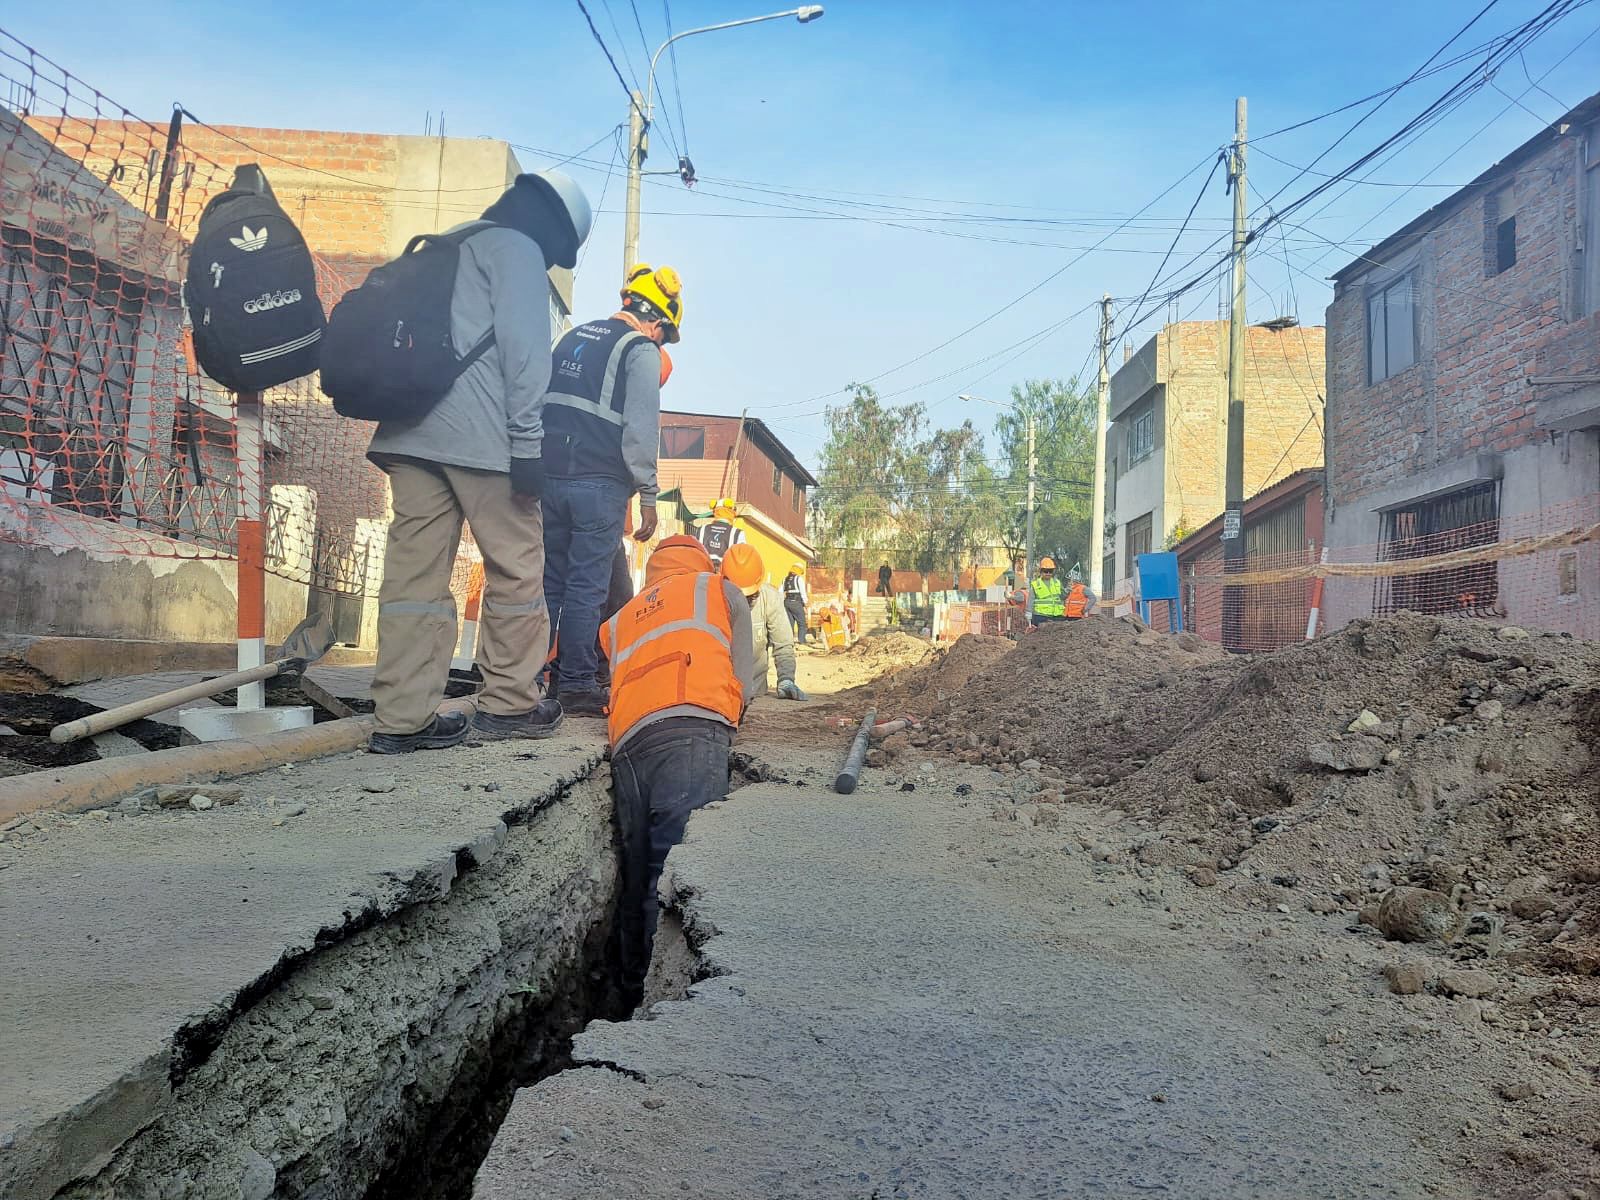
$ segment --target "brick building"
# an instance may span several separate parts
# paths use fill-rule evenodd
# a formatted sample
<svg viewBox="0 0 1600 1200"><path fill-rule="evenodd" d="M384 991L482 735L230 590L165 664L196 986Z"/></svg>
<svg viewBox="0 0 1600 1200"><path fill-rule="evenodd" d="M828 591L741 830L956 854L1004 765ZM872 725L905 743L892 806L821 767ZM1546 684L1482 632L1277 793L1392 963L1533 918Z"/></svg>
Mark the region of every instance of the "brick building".
<svg viewBox="0 0 1600 1200"><path fill-rule="evenodd" d="M1334 559L1415 557L1581 526L1600 518L1600 245L1600 97L1596 95L1338 272L1328 312L1327 541ZM1547 554L1525 555L1371 585L1329 587L1329 622L1398 608L1497 615L1594 637L1600 636L1600 549L1592 541Z"/></svg>
<svg viewBox="0 0 1600 1200"><path fill-rule="evenodd" d="M1133 352L1111 378L1107 446L1107 526L1114 526L1100 584L1103 597L1126 596L1131 590L1132 565L1137 554L1161 549L1220 514L1224 507L1229 338L1227 321L1171 323ZM1320 427L1324 390L1324 331L1321 327L1303 328L1283 321L1246 329L1244 387L1246 409L1245 494L1255 493L1301 469L1322 465Z"/></svg>
<svg viewBox="0 0 1600 1200"><path fill-rule="evenodd" d="M816 479L761 419L747 418L739 417L672 411L662 411L657 479L662 490L681 489L686 504L697 512L708 512L715 500L726 495L737 501L740 521L748 538L761 552L772 582L780 583L792 561L812 562L816 553L806 535L807 489L816 485Z"/></svg>
<svg viewBox="0 0 1600 1200"><path fill-rule="evenodd" d="M1247 590L1237 632L1224 638L1223 605L1224 546L1221 513L1176 544L1183 616L1186 626L1213 643L1248 652L1275 650L1304 639L1315 588L1309 578L1254 585ZM1324 539L1323 469L1304 467L1246 499L1240 516L1247 571L1305 565L1317 562Z"/></svg>

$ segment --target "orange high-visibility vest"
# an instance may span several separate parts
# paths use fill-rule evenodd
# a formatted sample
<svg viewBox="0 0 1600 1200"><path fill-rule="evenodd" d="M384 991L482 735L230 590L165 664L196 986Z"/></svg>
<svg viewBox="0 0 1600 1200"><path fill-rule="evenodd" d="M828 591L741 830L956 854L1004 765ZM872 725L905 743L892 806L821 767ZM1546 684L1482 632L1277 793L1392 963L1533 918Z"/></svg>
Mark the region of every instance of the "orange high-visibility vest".
<svg viewBox="0 0 1600 1200"><path fill-rule="evenodd" d="M743 709L743 688L734 668L732 652L732 625L721 574L686 572L667 576L648 586L600 629L601 646L611 664L612 678L607 731L614 747L648 718L667 709L688 706L737 726Z"/></svg>
<svg viewBox="0 0 1600 1200"><path fill-rule="evenodd" d="M1070 619L1077 619L1085 616L1088 605L1087 588L1080 582L1072 584L1068 593L1064 609L1064 615Z"/></svg>

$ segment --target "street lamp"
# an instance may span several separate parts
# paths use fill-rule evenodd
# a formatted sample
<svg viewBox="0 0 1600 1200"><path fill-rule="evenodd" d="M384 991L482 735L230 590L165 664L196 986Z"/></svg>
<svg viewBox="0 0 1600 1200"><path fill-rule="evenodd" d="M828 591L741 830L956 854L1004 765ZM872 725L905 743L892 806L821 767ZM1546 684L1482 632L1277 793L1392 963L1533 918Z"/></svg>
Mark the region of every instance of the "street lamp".
<svg viewBox="0 0 1600 1200"><path fill-rule="evenodd" d="M623 274L637 264L643 163L647 154L646 136L653 117L654 77L660 55L678 41L691 36L792 17L803 25L824 16L823 5L804 5L794 9L695 28L675 34L660 45L651 58L644 97L635 92L630 95L628 173ZM680 171L692 171L692 164L680 164Z"/></svg>
<svg viewBox="0 0 1600 1200"><path fill-rule="evenodd" d="M1003 402L963 393L958 395L958 399L968 402L980 402L1015 411L1025 418L1027 441L1027 467L1028 471L1025 546L1025 571L1030 578L1033 567L1033 555L1036 479L1036 436L1035 417L1031 406L1026 406L1016 401ZM1032 600L1031 585L1027 590L1026 610L1031 622Z"/></svg>

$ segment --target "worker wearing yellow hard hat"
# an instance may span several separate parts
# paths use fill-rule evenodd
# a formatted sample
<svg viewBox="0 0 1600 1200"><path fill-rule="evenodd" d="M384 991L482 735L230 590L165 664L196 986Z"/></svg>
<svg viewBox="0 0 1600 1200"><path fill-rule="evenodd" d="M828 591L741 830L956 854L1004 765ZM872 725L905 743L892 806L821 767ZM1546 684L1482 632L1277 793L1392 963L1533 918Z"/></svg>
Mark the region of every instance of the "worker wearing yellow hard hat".
<svg viewBox="0 0 1600 1200"><path fill-rule="evenodd" d="M713 505L711 519L697 528L695 535L704 547L715 565L720 567L722 560L730 548L745 541L745 531L736 524L737 507L734 499L725 497L717 500Z"/></svg>
<svg viewBox="0 0 1600 1200"><path fill-rule="evenodd" d="M754 695L766 694L768 687L768 662L775 664L778 678L776 695L782 699L803 700L808 698L795 683L796 659L793 635L783 602L776 589L766 582L765 565L757 548L744 541L729 547L721 565L722 576L745 595L750 607L755 666Z"/></svg>
<svg viewBox="0 0 1600 1200"><path fill-rule="evenodd" d="M1097 598L1082 582L1080 571L1076 567L1071 573L1070 583L1065 583L1056 575L1056 562L1048 554L1039 560L1039 576L1029 584L1034 624L1081 619L1090 614L1097 603Z"/></svg>
<svg viewBox="0 0 1600 1200"><path fill-rule="evenodd" d="M792 565L782 584L782 594L785 610L794 629L794 636L800 645L805 645L807 636L807 611L809 598L804 580L805 562L797 560Z"/></svg>
<svg viewBox="0 0 1600 1200"><path fill-rule="evenodd" d="M645 543L656 533L660 390L671 370L662 346L679 341L682 317L682 281L674 269L640 264L628 272L620 291L621 308L608 318L578 324L556 343L543 409L541 512L544 533L545 597L559 647L553 674L562 707L571 715L600 715L607 704L599 673L597 638L632 497L638 495L641 516L633 537Z"/></svg>

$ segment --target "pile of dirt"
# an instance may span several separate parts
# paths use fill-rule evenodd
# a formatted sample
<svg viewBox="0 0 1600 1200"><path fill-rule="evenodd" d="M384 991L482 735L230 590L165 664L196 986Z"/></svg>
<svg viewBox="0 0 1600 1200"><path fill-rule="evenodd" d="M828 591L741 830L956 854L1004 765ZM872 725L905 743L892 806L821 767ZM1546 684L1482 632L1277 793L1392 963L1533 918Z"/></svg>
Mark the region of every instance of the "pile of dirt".
<svg viewBox="0 0 1600 1200"><path fill-rule="evenodd" d="M1015 643L1003 637L966 633L948 648L936 650L908 671L897 672L871 685L881 711L926 716L937 710L941 704L968 687L973 678L991 669L1015 650Z"/></svg>
<svg viewBox="0 0 1600 1200"><path fill-rule="evenodd" d="M1297 901L1315 911L1366 910L1393 886L1423 887L1459 909L1461 933L1481 911L1493 936L1531 968L1582 978L1586 1004L1600 999L1600 644L1485 622L1401 614L1352 623L1332 635L1270 655L1230 657L1190 636L1168 637L1125 620L1045 627L942 704L931 698L925 746L1026 779L1035 802L1090 801L1122 809L1162 836L1141 852L1142 861L1192 867L1198 877L1242 880L1268 908Z"/></svg>
<svg viewBox="0 0 1600 1200"><path fill-rule="evenodd" d="M869 631L844 652L855 658L863 658L891 666L910 665L920 662L932 652L934 646L929 640L897 630Z"/></svg>
<svg viewBox="0 0 1600 1200"><path fill-rule="evenodd" d="M1182 730L1182 713L1223 686L1237 668L1221 651L1193 635L1170 636L1154 633L1133 619L1099 619L1049 624L1024 637L1014 650L974 673L957 695L927 693L913 709L932 717L928 731L935 745L966 761L1000 767L1035 760L1070 778L1067 785L1085 793L1126 777L1167 746ZM984 644L1004 641L984 637Z"/></svg>

